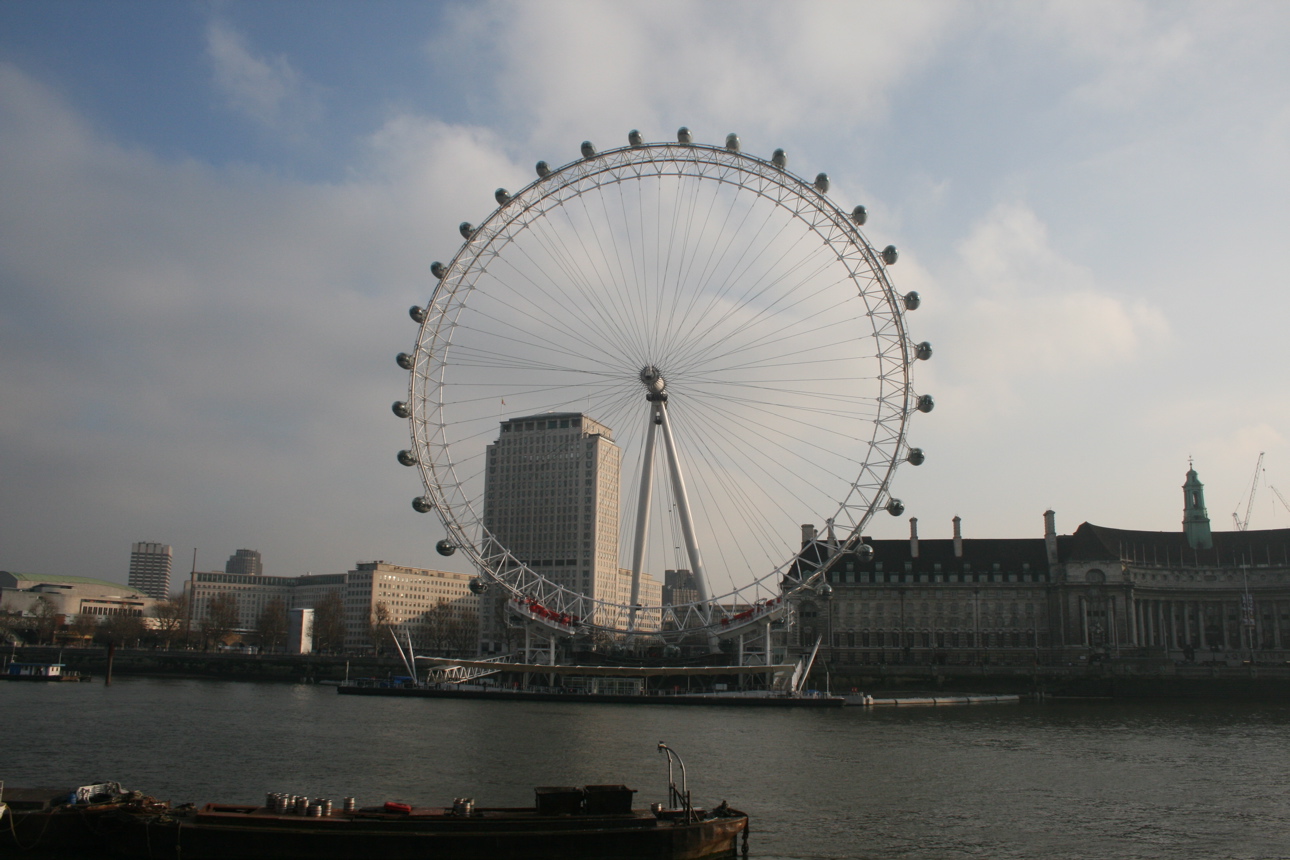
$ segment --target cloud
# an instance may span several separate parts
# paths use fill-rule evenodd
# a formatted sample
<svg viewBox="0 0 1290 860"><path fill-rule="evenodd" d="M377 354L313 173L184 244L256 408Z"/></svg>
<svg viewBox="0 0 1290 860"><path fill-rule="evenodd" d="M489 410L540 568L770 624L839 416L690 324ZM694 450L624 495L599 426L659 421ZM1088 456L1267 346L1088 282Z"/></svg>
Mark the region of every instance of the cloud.
<svg viewBox="0 0 1290 860"><path fill-rule="evenodd" d="M212 21L207 28L207 54L213 67L215 85L230 108L269 130L297 135L322 117L322 104L318 91L290 64L285 56L261 58L254 55L242 35L224 22Z"/></svg>
<svg viewBox="0 0 1290 860"><path fill-rule="evenodd" d="M882 119L892 85L936 56L936 47L958 15L950 4L797 4L790 9L778 3L714 3L666 0L646 5L583 2L478 4L454 9L449 26L432 40L427 51L443 66L492 83L502 119L545 145L565 144L572 157L581 138L600 134L617 143L632 126L642 129L647 139L667 139L680 124L693 125L700 140L720 141L728 131L782 135L803 126L831 129L833 135ZM768 151L777 144L769 140L758 145Z"/></svg>
<svg viewBox="0 0 1290 860"><path fill-rule="evenodd" d="M997 205L958 246L956 263L943 276L949 299L955 306L956 378L974 387L992 379L997 386L1010 387L1041 379L1053 382L1087 377L1139 358L1145 348L1161 345L1170 339L1169 323L1159 310L1143 302L1128 301L1100 288L1092 270L1061 255L1050 243L1046 227L1031 209L1018 202Z"/></svg>
<svg viewBox="0 0 1290 860"><path fill-rule="evenodd" d="M121 578L124 562L102 554L148 534L179 546L205 534L203 550L221 558L235 546L253 545L285 563L315 570L341 569L367 553L401 553L422 542L407 534L415 482L394 463L393 452L406 445L405 430L388 410L406 383L392 355L411 346L414 330L403 309L429 292L427 234L455 235L456 206L419 199L426 183L445 189L461 163L411 155L427 141L406 139L401 163L373 149L372 160L392 162L389 172L373 168L345 183L310 187L242 168L220 170L189 161L170 162L101 138L46 87L12 67L0 65L0 334L0 457L8 484L27 488L0 501L0 543L15 547L19 533L76 532L78 573ZM40 542L28 542L5 562L16 568L39 564ZM438 126L436 140L471 139ZM343 522L351 530L318 533L323 524ZM418 164L426 174L407 182Z"/></svg>
<svg viewBox="0 0 1290 860"><path fill-rule="evenodd" d="M1150 304L1123 297L1109 286L1100 285L1093 269L1064 256L1052 245L1044 223L1024 204L1009 201L988 212L958 244L954 256L932 272L923 271L914 258L900 262L902 290L917 289L924 297L924 305L912 320L917 340L929 336L938 352L931 361L917 366L918 388L932 393L961 430L968 424L990 426L1002 416L1025 410L1071 407L1084 388L1125 389L1136 376L1135 365L1152 364L1156 354L1174 339L1164 313Z"/></svg>

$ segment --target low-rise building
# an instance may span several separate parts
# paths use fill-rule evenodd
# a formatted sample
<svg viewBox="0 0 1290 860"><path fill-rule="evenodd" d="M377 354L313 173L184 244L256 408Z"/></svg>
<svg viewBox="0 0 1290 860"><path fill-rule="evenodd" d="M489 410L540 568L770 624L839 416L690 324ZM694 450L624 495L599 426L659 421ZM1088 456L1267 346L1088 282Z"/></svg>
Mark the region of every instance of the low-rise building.
<svg viewBox="0 0 1290 860"><path fill-rule="evenodd" d="M93 616L100 620L117 615L147 616L157 601L139 589L119 583L86 577L16 573L0 570L0 610L28 615L42 598L50 602L55 613L63 618L62 624L78 615Z"/></svg>
<svg viewBox="0 0 1290 860"><path fill-rule="evenodd" d="M476 654L479 638L478 599L469 587L471 575L390 564L383 561L362 562L347 573L278 577L217 571L193 573L185 584L185 593L190 596L193 621L198 625L209 615L214 598L222 594L233 598L237 612L236 632L249 633L255 630L260 616L273 599L281 600L286 610L317 609L330 594L338 595L343 611L346 650L356 652L393 649L388 631L396 630L403 645L410 638L417 651L451 651L460 657Z"/></svg>

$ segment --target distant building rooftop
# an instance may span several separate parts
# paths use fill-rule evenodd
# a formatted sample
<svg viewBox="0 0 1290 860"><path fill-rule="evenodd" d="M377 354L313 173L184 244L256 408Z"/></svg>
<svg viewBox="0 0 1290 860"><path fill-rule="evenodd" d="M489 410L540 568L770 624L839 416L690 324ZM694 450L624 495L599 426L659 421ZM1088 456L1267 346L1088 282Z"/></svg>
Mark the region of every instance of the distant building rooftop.
<svg viewBox="0 0 1290 860"><path fill-rule="evenodd" d="M93 587L108 593L124 596L147 597L141 590L124 584L95 578L74 576L20 573L0 570L0 588L27 590L43 585L59 587Z"/></svg>

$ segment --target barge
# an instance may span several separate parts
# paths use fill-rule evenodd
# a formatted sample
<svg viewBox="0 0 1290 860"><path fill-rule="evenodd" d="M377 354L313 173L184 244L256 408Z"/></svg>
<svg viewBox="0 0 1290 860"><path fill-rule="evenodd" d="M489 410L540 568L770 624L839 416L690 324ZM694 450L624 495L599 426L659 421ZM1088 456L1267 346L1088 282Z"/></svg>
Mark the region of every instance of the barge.
<svg viewBox="0 0 1290 860"><path fill-rule="evenodd" d="M681 788L672 779L673 751L661 742L658 749L668 755L668 804L656 803L646 810L632 808L634 790L619 784L537 788L533 808L477 807L471 798L457 798L448 807L422 807L396 802L362 808L350 797L337 808L328 800L275 793L267 795L264 805L219 804L173 806L108 782L67 793L42 790L10 791L0 802L10 801L4 828L0 828L0 849L14 848L29 858L91 857L136 860L362 860L376 856L386 860L562 860L573 858L628 860L699 860L747 854L748 816L723 802L711 810L693 806L683 772Z"/></svg>

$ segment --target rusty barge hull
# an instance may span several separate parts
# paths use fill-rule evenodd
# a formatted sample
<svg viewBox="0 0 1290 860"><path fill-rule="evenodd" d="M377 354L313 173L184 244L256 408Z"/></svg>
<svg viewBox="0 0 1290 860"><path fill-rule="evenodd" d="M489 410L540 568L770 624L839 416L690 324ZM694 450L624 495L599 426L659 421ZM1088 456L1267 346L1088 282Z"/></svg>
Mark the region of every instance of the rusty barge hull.
<svg viewBox="0 0 1290 860"><path fill-rule="evenodd" d="M688 822L640 810L618 815L541 815L534 809L475 809L470 816L455 816L450 810L414 809L409 815L362 811L309 817L275 812L263 807L211 804L201 809L156 814L103 809L92 812L69 809L23 815L18 831L27 837L19 846L27 858L90 856L123 860L369 860L372 856L388 860L573 860L612 857L616 860L695 860L736 856L748 827L748 817L738 812ZM38 834L58 837L40 840Z"/></svg>

